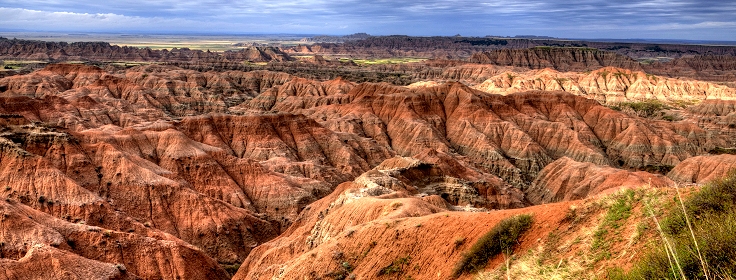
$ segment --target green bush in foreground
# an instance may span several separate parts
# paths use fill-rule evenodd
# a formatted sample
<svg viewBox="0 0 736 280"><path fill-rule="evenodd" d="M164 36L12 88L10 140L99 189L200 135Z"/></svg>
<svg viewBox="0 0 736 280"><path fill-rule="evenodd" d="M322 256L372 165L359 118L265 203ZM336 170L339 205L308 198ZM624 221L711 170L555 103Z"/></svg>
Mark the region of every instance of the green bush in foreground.
<svg viewBox="0 0 736 280"><path fill-rule="evenodd" d="M516 216L502 220L502 221L479 239L463 256L453 271L453 277L457 278L464 273L473 273L478 271L484 267L491 258L500 253L510 253L517 241L532 225L532 216L524 214Z"/></svg>
<svg viewBox="0 0 736 280"><path fill-rule="evenodd" d="M655 248L641 259L629 272L614 271L608 275L610 279L736 279L736 172L732 172L728 177L712 182L686 200L684 204L689 220L692 225L692 233L681 208L670 209L670 213L661 223L663 232L674 250L668 254L664 241L658 241ZM693 234L697 243L693 242Z"/></svg>

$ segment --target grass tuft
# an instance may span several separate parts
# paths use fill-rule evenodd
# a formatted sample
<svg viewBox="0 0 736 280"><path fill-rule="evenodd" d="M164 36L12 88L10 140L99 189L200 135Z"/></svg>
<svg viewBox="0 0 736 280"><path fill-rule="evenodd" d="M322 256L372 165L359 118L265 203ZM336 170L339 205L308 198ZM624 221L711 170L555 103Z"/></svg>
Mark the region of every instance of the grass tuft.
<svg viewBox="0 0 736 280"><path fill-rule="evenodd" d="M484 267L490 259L500 253L510 253L520 237L531 227L533 220L531 215L519 215L501 221L501 222L480 238L463 256L456 266L453 272L453 277L456 278L465 273L475 273Z"/></svg>
<svg viewBox="0 0 736 280"><path fill-rule="evenodd" d="M670 212L661 222L662 245L652 248L629 272L615 271L608 275L609 279L736 279L736 172L731 172L728 176L710 183L686 200L679 200Z"/></svg>

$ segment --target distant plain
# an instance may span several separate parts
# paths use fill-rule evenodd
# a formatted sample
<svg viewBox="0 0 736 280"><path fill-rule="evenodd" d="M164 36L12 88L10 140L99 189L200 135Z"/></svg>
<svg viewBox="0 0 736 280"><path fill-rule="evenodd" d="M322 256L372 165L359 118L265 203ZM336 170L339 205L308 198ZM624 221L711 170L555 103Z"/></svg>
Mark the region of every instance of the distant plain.
<svg viewBox="0 0 736 280"><path fill-rule="evenodd" d="M312 43L299 40L312 35L300 35L280 34L272 35L266 34L260 35L194 35L188 34L184 35L130 34L98 33L62 33L40 32L0 32L0 37L32 40L66 42L70 43L75 42L107 42L113 45L157 49L187 48L197 50L223 51L241 49L251 44L288 46L310 44Z"/></svg>

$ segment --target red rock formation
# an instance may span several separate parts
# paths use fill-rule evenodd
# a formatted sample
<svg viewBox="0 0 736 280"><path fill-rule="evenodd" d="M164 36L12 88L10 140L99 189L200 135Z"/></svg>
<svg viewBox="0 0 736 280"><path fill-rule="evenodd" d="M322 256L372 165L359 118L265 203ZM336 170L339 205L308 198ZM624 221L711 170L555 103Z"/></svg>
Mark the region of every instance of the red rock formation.
<svg viewBox="0 0 736 280"><path fill-rule="evenodd" d="M638 62L628 57L617 54L613 52L601 51L596 49L580 48L559 48L540 47L536 48L515 50L507 49L472 54L470 61L474 63L490 64L502 66L508 66L523 67L531 69L538 69L551 68L560 71L589 71L604 67L610 66L629 69L640 69Z"/></svg>
<svg viewBox="0 0 736 280"><path fill-rule="evenodd" d="M280 237L255 249L245 261L233 279L270 279L275 276L292 279L307 277L317 278L338 275L369 279L381 277L380 271L398 258L407 258L409 268L398 274L409 275L416 279L449 278L455 264L470 245L503 218L518 214L520 210L485 212L448 212L434 203L436 196L420 198L396 194L368 195L363 186L353 183L343 183L333 194L316 202L303 212L298 222ZM555 227L564 217L568 204L527 208L522 211L533 212L536 217L544 217L544 224L550 225L548 229L540 229L545 232ZM536 239L528 237L519 242Z"/></svg>
<svg viewBox="0 0 736 280"><path fill-rule="evenodd" d="M646 72L658 75L673 77L685 77L702 80L721 82L731 82L736 80L736 58L732 55L700 55L692 57L690 56L677 58L668 62L657 62L642 66Z"/></svg>
<svg viewBox="0 0 736 280"><path fill-rule="evenodd" d="M439 87L410 90L382 85L360 85L347 94L354 97L350 103L295 110L314 119L323 120L326 126L337 130L365 135L390 146L400 154L407 156L415 155L428 148L444 152L454 152L468 157L475 165L483 170L497 175L514 184L523 182L522 174L533 177L548 163L559 157L568 156L577 160L603 164L618 163L630 167L643 167L647 165L674 165L686 158L711 148L719 140L703 138L705 132L693 125L684 123L650 122L642 119L632 118L601 106L597 102L563 93L533 93L517 94L505 97L479 93L458 84L449 84ZM526 143L522 148L514 143ZM695 150L687 147L704 147ZM692 146L689 141L699 142Z"/></svg>
<svg viewBox="0 0 736 280"><path fill-rule="evenodd" d="M661 175L655 175L644 171L634 172L618 169L607 166L601 166L590 163L577 162L567 157L563 157L551 163L544 168L529 188L525 192L529 195L525 196L532 204L541 204L560 201L581 199L591 196L616 191L622 188L653 187L666 187L674 185L672 181Z"/></svg>
<svg viewBox="0 0 736 280"><path fill-rule="evenodd" d="M169 66L151 65L116 71L78 65L52 65L41 71L0 79L0 195L8 201L0 204L17 225L0 234L0 242L13 243L1 252L13 256L8 265L21 269L32 266L19 260L38 244L53 248L48 255L83 261L100 272L89 277L127 277L110 269L112 264L123 264L130 275L145 278L202 278L211 273L216 278L227 277L219 265L234 265L248 258L245 276L272 275L284 259L308 260L307 250L316 249L320 260L336 247L350 247L342 236L356 223L366 224L353 229L376 237L384 221L419 216L435 230L445 231L436 213L445 210L502 209L529 206L529 199L536 203L581 198L641 182L648 174L614 169L674 165L727 143L724 135L709 133L692 121L668 122L632 117L605 107L593 100L563 92L535 91L498 95L486 93L455 82L405 88L384 83L351 83L342 79L315 81L269 71L204 73ZM480 217L460 213L456 226L468 226ZM459 76L482 77L490 73L483 69L471 67ZM257 246L281 235L286 237L262 247ZM365 250L369 240L350 248ZM564 171L582 167L582 174ZM430 244L431 234L419 239ZM399 221L405 232L413 228ZM581 177L594 172L590 181ZM447 248L453 257L460 254ZM263 270L253 270L262 262Z"/></svg>
<svg viewBox="0 0 736 280"><path fill-rule="evenodd" d="M3 226L0 230L3 240L0 250L0 265L5 268L5 277L12 280L14 276L26 279L40 279L44 277L74 277L88 279L135 279L139 277L150 279L167 279L212 277L216 279L226 279L227 275L215 261L196 248L168 234L153 231L143 235L137 233L116 231L93 226L65 221L33 209L11 199L0 201L1 222ZM62 200L54 203L65 204Z"/></svg>
<svg viewBox="0 0 736 280"><path fill-rule="evenodd" d="M127 268L121 264L117 265L95 261L81 257L72 253L42 244L38 244L33 246L24 257L17 260L0 258L0 267L3 267L4 271L1 279L137 279L137 275L127 271Z"/></svg>
<svg viewBox="0 0 736 280"><path fill-rule="evenodd" d="M518 72L507 71L487 79L473 88L492 93L507 94L532 90L557 91L564 91L594 99L604 104L614 104L627 101L634 101L650 99L656 99L666 101L686 101L711 99L728 100L736 99L736 89L708 82L684 80L667 78L650 75L643 72L610 67L606 67L593 71L584 73L568 72L563 73L548 69L536 71Z"/></svg>
<svg viewBox="0 0 736 280"><path fill-rule="evenodd" d="M722 154L724 155L713 155L693 157L685 160L679 164L671 171L666 175L671 179L678 182L689 183L696 183L700 184L723 177L732 171L736 169L736 155Z"/></svg>

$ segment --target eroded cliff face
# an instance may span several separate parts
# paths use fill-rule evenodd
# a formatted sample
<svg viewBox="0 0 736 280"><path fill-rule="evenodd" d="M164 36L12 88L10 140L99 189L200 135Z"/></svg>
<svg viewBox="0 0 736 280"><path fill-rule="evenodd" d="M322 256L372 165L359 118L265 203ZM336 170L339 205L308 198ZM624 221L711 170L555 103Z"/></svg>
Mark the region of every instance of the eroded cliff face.
<svg viewBox="0 0 736 280"><path fill-rule="evenodd" d="M523 73L506 72L488 79L474 88L491 93L506 94L531 90L564 91L594 99L604 104L614 104L627 101L637 101L649 99L656 99L664 101L687 101L713 99L732 100L736 98L736 89L707 82L664 78L650 75L643 72L637 72L618 68L606 67L587 73L561 73L548 69Z"/></svg>
<svg viewBox="0 0 736 280"><path fill-rule="evenodd" d="M474 63L489 64L504 66L509 66L522 67L532 69L538 69L551 68L560 71L589 71L611 66L620 68L633 69L640 69L639 63L629 57L610 52L586 48L566 48L544 47L537 47L528 49L504 49L487 52L475 53L469 60Z"/></svg>
<svg viewBox="0 0 736 280"><path fill-rule="evenodd" d="M546 166L528 189L526 198L533 204L542 204L554 202L576 200L617 191L623 188L634 188L645 186L659 188L675 186L673 182L663 175L640 171L634 172L587 162L577 162L567 157L563 157Z"/></svg>
<svg viewBox="0 0 736 280"><path fill-rule="evenodd" d="M734 82L736 79L736 58L731 55L699 55L691 56L681 57L668 62L658 62L641 65L646 72L667 77L686 77L701 80L721 82Z"/></svg>
<svg viewBox="0 0 736 280"><path fill-rule="evenodd" d="M697 183L702 184L726 176L736 168L736 155L726 154L720 155L708 155L693 157L684 161L667 174L667 176L678 182L687 183Z"/></svg>
<svg viewBox="0 0 736 280"><path fill-rule="evenodd" d="M709 100L687 110L688 120L671 122L634 117L608 108L590 97L608 93L570 95L572 85L493 95L458 82L435 82L405 87L381 83L354 83L339 79L319 82L270 71L204 73L168 66L150 65L115 71L80 65L52 65L40 71L0 79L0 186L2 222L14 226L2 228L0 252L10 275L22 275L35 258L56 258L61 263L82 263L91 269L75 276L95 278L224 278L229 274L220 266L245 263L238 277L304 276L309 250L316 250L318 258L330 263L331 246L347 246L350 226L372 237L386 230L385 221L400 225L398 233L406 243L422 231L400 221L404 217L421 217L431 229L413 246L424 251L435 234L445 234L438 212L451 212L453 226L470 226L480 217L463 212L516 208L556 201L575 200L645 183L663 187L673 185L669 178L640 171L652 167L683 165L694 157L731 145L729 136L690 119L706 116L731 117L730 102L711 98L729 98L729 92L692 94L685 89L696 85L661 84L662 94ZM617 92L622 85L626 96L643 78L634 79L635 72L608 73L618 81L600 80L604 70L580 75L574 86L589 93L608 86ZM390 237L378 241L356 244L356 249L376 248L376 252L389 251ZM474 66L471 71L456 74L479 80L492 73ZM669 177L674 181L700 181L676 176L677 167ZM281 272L283 263L302 263ZM536 74L557 77L558 73L545 70ZM53 276L73 271L66 265ZM448 247L447 254L459 257L459 251ZM424 265L438 265L433 260L421 260ZM378 266L382 260L365 260ZM668 86L675 93L663 93Z"/></svg>

